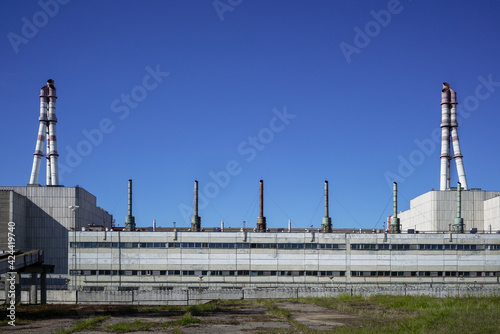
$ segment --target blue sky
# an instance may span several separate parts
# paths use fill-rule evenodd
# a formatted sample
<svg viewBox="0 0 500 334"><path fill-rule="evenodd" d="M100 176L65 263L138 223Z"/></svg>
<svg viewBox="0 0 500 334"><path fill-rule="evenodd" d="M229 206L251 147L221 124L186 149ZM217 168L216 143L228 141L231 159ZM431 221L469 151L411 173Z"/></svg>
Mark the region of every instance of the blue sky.
<svg viewBox="0 0 500 334"><path fill-rule="evenodd" d="M226 227L255 226L258 213L257 199L260 179L265 181L265 214L269 227L286 227L290 218L294 227L320 227L323 210L323 183L326 178L330 185L330 211L334 227L357 228L380 228L391 213L392 179L398 179L401 211L408 208L410 199L439 186L440 150L432 134L440 125L440 89L445 80L457 91L460 111L459 135L469 187L500 191L498 169L500 164L498 127L500 123L499 2L394 0L388 1L112 1L44 0L1 2L0 23L2 61L0 67L5 136L2 142L1 185L26 185L29 181L38 127L39 89L52 77L57 88L58 146L62 183L66 186L80 185L98 197L98 205L111 212L121 227L127 214L127 179L134 180L134 215L139 226L150 226L155 218L158 226L191 226L194 179L200 182L202 226L218 226L223 219ZM457 183L456 168L452 163L452 184ZM45 184L43 164L38 183Z"/></svg>

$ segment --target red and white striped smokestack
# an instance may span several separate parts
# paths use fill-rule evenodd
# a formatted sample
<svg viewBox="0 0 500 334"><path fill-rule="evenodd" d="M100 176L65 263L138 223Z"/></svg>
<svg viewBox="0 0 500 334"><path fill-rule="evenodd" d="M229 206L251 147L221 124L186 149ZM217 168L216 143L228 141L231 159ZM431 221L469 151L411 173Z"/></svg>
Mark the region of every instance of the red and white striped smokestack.
<svg viewBox="0 0 500 334"><path fill-rule="evenodd" d="M450 139L453 144L454 158L456 163L459 180L464 189L468 189L459 141L457 127L458 127L457 118L457 103L456 92L452 89L448 83L443 83L441 106L442 106L442 121L441 126L442 130L441 161L440 190L450 190L450 185L451 177L450 170L451 150Z"/></svg>
<svg viewBox="0 0 500 334"><path fill-rule="evenodd" d="M56 129L57 118L56 117L56 101L57 97L53 79L49 79L47 82L48 90L48 117L49 137L48 137L50 149L48 153L50 159L51 181L50 185L59 185L58 160Z"/></svg>
<svg viewBox="0 0 500 334"><path fill-rule="evenodd" d="M441 127L442 131L441 152L440 158L441 160L440 185L440 190L446 190L450 188L450 121L450 88L447 82L443 83L441 104L442 112L442 118Z"/></svg>
<svg viewBox="0 0 500 334"><path fill-rule="evenodd" d="M450 119L451 127L451 135L453 147L454 156L458 175L460 184L461 184L463 189L466 190L468 189L466 178L460 146L457 128L458 127L457 116L457 107L456 109L457 101L456 92L450 88L450 95L451 115Z"/></svg>
<svg viewBox="0 0 500 334"><path fill-rule="evenodd" d="M37 184L38 180L41 160L43 156L43 152L47 127L48 117L47 119L48 101L48 89L47 85L40 89L40 107L39 128L34 156L33 164L29 184Z"/></svg>

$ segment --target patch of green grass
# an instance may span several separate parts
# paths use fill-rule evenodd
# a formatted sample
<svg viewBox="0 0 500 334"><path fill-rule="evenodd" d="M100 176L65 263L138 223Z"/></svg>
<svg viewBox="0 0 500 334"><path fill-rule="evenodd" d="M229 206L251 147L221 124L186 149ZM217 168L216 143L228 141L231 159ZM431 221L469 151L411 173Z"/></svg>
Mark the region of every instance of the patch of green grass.
<svg viewBox="0 0 500 334"><path fill-rule="evenodd" d="M259 303L267 307L267 311L266 313L284 318L291 326L293 330L294 328L298 333L313 334L320 333L320 332L309 328L303 324L293 319L292 315L290 310L278 307L275 303L282 300L258 300ZM279 330L275 332L278 333L282 332L290 333L290 330L283 331Z"/></svg>
<svg viewBox="0 0 500 334"><path fill-rule="evenodd" d="M357 325L363 328L357 328L353 326L344 326L335 330L340 333L493 333L500 332L500 324L497 320L500 316L500 297L464 297L440 298L425 296L401 296L377 295L369 297L346 296L342 298L301 298L300 302L307 302L334 309L342 313L358 315L362 318Z"/></svg>
<svg viewBox="0 0 500 334"><path fill-rule="evenodd" d="M99 317L92 318L85 320L81 320L76 323L75 327L68 329L62 329L58 331L55 332L55 334L66 334L88 330L92 330L97 328L100 324L109 318L111 317L109 316L97 316Z"/></svg>
<svg viewBox="0 0 500 334"><path fill-rule="evenodd" d="M131 323L129 322L118 323L113 325L106 326L106 331L119 332L127 332L142 331L140 330L146 331L154 327L159 325L154 323L138 320L135 321Z"/></svg>
<svg viewBox="0 0 500 334"><path fill-rule="evenodd" d="M138 311L141 312L181 312L182 310L183 309L179 306L171 305L163 304L165 305L155 306L144 306L139 308Z"/></svg>
<svg viewBox="0 0 500 334"><path fill-rule="evenodd" d="M186 311L191 313L192 315L197 316L204 312L215 312L219 310L220 310L220 301L215 301L217 302L212 302L194 305L191 305L186 307Z"/></svg>
<svg viewBox="0 0 500 334"><path fill-rule="evenodd" d="M200 319L193 317L193 316L190 312L186 312L182 318L177 320L167 321L169 322L164 323L164 328L166 328L174 326L184 326L190 324L196 323L200 323L201 321Z"/></svg>
<svg viewBox="0 0 500 334"><path fill-rule="evenodd" d="M176 334L182 334L185 332L181 331L183 330L179 328L175 328L174 330L169 333Z"/></svg>

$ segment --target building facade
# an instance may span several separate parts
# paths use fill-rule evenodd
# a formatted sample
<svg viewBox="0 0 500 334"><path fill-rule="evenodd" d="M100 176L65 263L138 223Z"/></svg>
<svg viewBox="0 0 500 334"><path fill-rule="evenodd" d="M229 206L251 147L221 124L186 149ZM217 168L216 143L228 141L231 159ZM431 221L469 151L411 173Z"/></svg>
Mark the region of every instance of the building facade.
<svg viewBox="0 0 500 334"><path fill-rule="evenodd" d="M447 233L419 234L405 234L365 233L359 234L304 232L273 232L263 233L243 231L237 232L184 232L172 231L163 232L73 231L69 233L69 249L70 289L96 290L165 289L180 287L261 287L309 285L327 286L338 283L453 283L462 282L486 284L500 282L500 234L451 234Z"/></svg>
<svg viewBox="0 0 500 334"><path fill-rule="evenodd" d="M113 218L109 213L96 205L96 197L81 187L59 187L25 186L23 187L0 187L0 249L8 249L7 245L8 241L7 234L9 222L15 222L15 248L24 251L38 249L43 250L45 255L45 263L55 265L55 274L68 275L68 230L97 225L111 228Z"/></svg>
<svg viewBox="0 0 500 334"><path fill-rule="evenodd" d="M457 216L457 191L455 187L450 190L438 191L430 191L415 198L410 201L410 209L402 212L398 214L403 231L410 229L417 231L434 232L447 232L451 230L455 219ZM461 216L463 219L465 227L465 231L469 232L474 229L478 232L500 232L500 191L484 191L480 189L461 190Z"/></svg>

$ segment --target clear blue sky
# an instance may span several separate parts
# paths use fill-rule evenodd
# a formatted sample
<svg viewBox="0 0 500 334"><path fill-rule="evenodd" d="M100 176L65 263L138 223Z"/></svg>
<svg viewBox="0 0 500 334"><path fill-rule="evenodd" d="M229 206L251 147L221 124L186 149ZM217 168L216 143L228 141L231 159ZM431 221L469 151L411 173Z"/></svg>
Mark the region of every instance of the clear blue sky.
<svg viewBox="0 0 500 334"><path fill-rule="evenodd" d="M461 111L459 133L469 187L500 191L499 167L500 81L500 2L496 1L326 1L91 1L43 0L2 2L0 14L1 49L2 61L0 67L3 110L1 185L26 185L29 181L38 127L39 89L52 77L57 88L58 146L62 183L66 186L80 185L98 197L98 205L112 213L121 227L127 214L127 179L134 180L134 215L139 226L150 226L155 218L159 226L190 226L193 200L193 181L200 180L201 208L202 226L218 226L223 219L227 227L256 226L259 180L265 180L265 214L269 227L286 227L289 217L295 227L320 226L323 213L323 181L330 180L330 213L335 227L358 228L380 228L391 211L391 176L399 178L400 210L408 209L410 199L439 186L439 147L430 134L441 124L440 93L442 81L448 81L457 92ZM457 184L456 167L452 164L452 184ZM38 183L45 184L43 164Z"/></svg>

